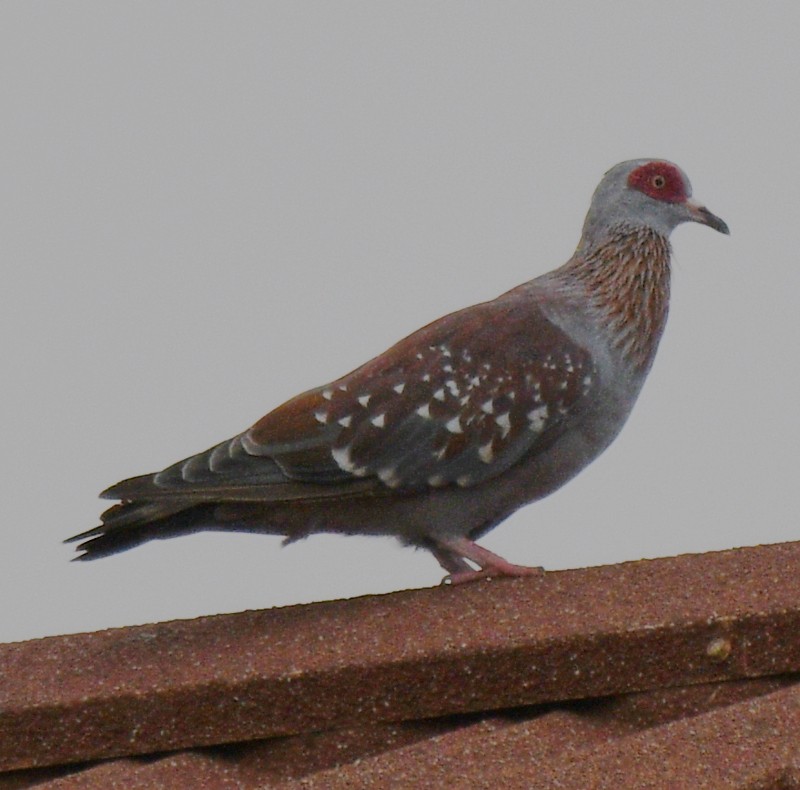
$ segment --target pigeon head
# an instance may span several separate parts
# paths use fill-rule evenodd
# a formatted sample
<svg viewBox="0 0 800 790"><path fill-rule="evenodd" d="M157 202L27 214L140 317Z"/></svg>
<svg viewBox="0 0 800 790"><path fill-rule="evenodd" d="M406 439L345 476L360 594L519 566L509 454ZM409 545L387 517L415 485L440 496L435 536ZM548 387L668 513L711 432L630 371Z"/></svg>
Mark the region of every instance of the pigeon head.
<svg viewBox="0 0 800 790"><path fill-rule="evenodd" d="M667 238L676 226L684 222L698 222L726 234L730 233L727 224L698 202L692 199L691 185L686 175L679 167L665 160L651 159L638 159L620 163L607 172L596 189L585 222L580 249L587 249L604 240L610 229L622 225L634 228L648 228Z"/></svg>

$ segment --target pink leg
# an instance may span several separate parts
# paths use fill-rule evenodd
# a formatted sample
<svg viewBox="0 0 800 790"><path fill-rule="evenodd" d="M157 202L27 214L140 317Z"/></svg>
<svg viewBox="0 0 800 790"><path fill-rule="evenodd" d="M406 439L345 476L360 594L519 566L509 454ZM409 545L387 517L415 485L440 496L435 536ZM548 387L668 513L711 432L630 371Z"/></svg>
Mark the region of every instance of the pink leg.
<svg viewBox="0 0 800 790"><path fill-rule="evenodd" d="M434 551L435 555L445 569L450 571L450 575L444 578L443 583L451 585L461 584L481 579L504 576L513 577L539 575L544 572L543 568L515 565L508 562L501 557L465 538L438 541L442 551ZM479 570L472 570L463 559L467 559L479 566Z"/></svg>
<svg viewBox="0 0 800 790"><path fill-rule="evenodd" d="M464 560L462 556L449 550L437 544L433 544L429 549L434 555L441 566L451 575L456 575L462 573L469 573L474 569Z"/></svg>

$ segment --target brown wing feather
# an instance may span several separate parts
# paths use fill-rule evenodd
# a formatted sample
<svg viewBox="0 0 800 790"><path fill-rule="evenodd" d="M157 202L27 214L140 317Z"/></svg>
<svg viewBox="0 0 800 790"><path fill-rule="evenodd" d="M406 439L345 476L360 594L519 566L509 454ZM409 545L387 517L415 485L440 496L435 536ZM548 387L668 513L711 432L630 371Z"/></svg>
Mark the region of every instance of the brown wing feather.
<svg viewBox="0 0 800 790"><path fill-rule="evenodd" d="M529 301L522 305L512 292L505 297L447 316L406 338L385 353L325 387L302 394L260 419L242 438L248 454L272 459L290 480L329 484L361 479L379 481L389 488L415 490L451 484L473 485L500 474L536 444L551 441L566 417L580 409L596 383L596 372L587 351L574 343L541 313L532 313Z"/></svg>
<svg viewBox="0 0 800 790"><path fill-rule="evenodd" d="M566 418L582 410L598 378L589 354L532 306L529 299L512 291L496 300L448 315L410 335L380 356L330 384L301 394L261 418L246 432L168 468L149 479L139 478L115 486L104 495L124 499L159 496L189 497L194 501L228 500L265 501L386 493L395 490L417 491L448 485L472 486L501 474L524 454L557 438Z"/></svg>

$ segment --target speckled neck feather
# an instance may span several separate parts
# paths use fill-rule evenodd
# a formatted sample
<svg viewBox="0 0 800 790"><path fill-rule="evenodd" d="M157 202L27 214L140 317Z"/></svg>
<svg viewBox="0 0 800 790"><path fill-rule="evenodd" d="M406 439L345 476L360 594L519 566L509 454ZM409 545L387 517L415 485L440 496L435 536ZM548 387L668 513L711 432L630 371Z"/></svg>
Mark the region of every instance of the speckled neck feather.
<svg viewBox="0 0 800 790"><path fill-rule="evenodd" d="M564 268L574 279L582 284L594 305L612 331L612 345L638 370L645 372L652 363L667 318L670 288L670 244L664 236L647 227L635 227L620 225L611 228L605 238L582 255L576 255Z"/></svg>

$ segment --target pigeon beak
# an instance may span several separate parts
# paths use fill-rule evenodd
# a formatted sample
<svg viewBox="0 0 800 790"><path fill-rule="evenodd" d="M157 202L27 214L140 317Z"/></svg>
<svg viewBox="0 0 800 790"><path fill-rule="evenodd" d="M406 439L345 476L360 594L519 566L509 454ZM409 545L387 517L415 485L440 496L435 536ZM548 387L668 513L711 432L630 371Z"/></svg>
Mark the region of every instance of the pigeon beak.
<svg viewBox="0 0 800 790"><path fill-rule="evenodd" d="M711 212L704 206L693 200L690 199L686 201L686 205L689 211L689 218L690 220L707 226L727 235L731 234L730 233L728 226L722 219Z"/></svg>

